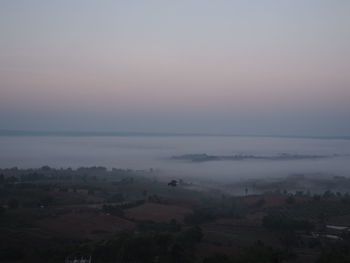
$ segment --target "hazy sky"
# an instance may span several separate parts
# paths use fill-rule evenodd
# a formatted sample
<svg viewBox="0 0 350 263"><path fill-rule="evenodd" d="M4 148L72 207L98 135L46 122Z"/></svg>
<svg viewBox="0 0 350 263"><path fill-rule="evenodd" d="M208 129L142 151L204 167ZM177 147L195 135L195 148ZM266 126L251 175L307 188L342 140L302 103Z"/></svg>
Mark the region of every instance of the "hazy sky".
<svg viewBox="0 0 350 263"><path fill-rule="evenodd" d="M73 0L0 0L0 129L43 130L139 131L148 132L188 132L254 134L309 135L350 135L350 0L251 0L232 1L226 0L157 0Z"/></svg>

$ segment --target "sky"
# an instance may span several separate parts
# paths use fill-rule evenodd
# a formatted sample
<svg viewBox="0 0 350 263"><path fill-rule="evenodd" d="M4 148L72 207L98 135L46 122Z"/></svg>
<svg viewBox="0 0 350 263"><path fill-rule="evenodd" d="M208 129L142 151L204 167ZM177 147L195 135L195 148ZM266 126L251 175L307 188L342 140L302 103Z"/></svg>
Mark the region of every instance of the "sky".
<svg viewBox="0 0 350 263"><path fill-rule="evenodd" d="M88 131L118 131L231 134L253 135L336 136L350 136L350 0L274 0L239 0L235 1L221 0L102 0L0 0L0 129L7 130Z"/></svg>

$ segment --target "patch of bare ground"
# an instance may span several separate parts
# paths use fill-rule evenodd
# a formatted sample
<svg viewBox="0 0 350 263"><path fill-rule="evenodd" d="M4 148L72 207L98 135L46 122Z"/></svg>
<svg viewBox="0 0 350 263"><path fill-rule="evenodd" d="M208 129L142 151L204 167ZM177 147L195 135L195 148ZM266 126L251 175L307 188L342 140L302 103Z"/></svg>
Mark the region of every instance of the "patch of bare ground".
<svg viewBox="0 0 350 263"><path fill-rule="evenodd" d="M168 199L170 198L166 199L166 204L171 205L172 205L185 208L192 209L197 205L199 203L193 200L185 199L178 199L180 198L174 199Z"/></svg>
<svg viewBox="0 0 350 263"><path fill-rule="evenodd" d="M76 201L77 203L81 203L81 201L83 201L87 203L100 203L105 201L105 199L101 197L95 195L91 195L89 194L85 191L77 190L77 192L71 192L73 191L67 192L56 192L54 193L54 197L64 203L75 203L71 201Z"/></svg>
<svg viewBox="0 0 350 263"><path fill-rule="evenodd" d="M174 219L179 222L183 222L184 215L190 213L191 209L184 207L177 206L173 205L158 204L152 203L147 203L140 206L132 208L125 210L125 217L137 220L150 220L158 222L165 222Z"/></svg>
<svg viewBox="0 0 350 263"><path fill-rule="evenodd" d="M53 218L46 218L38 221L38 226L43 229L51 232L61 236L80 238L84 238L95 239L103 238L107 235L112 234L118 231L130 229L134 228L134 223L125 219L115 216L108 215L100 212L94 211L76 211Z"/></svg>

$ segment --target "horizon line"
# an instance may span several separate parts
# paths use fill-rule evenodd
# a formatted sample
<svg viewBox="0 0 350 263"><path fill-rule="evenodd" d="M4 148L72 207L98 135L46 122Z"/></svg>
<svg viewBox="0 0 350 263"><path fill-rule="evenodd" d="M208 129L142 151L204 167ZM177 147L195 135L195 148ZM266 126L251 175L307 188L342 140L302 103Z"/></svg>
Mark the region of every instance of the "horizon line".
<svg viewBox="0 0 350 263"><path fill-rule="evenodd" d="M0 129L0 136L50 136L73 137L127 137L148 136L150 137L155 136L164 137L179 136L177 137L186 136L204 136L233 137L265 137L288 138L297 138L320 139L341 139L350 140L350 136L328 136L300 135L266 134L246 134L224 133L209 133L187 132L146 132L124 131L74 131L64 130L58 131L36 130L16 130Z"/></svg>

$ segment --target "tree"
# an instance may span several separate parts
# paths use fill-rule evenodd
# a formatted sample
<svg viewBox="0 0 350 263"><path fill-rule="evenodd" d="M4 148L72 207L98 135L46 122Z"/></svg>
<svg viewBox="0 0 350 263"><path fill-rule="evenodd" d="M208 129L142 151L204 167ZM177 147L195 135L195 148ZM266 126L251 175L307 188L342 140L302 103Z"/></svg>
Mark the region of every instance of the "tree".
<svg viewBox="0 0 350 263"><path fill-rule="evenodd" d="M176 187L178 183L177 180L171 180L168 184L168 186Z"/></svg>
<svg viewBox="0 0 350 263"><path fill-rule="evenodd" d="M293 196L289 196L286 200L286 203L290 205L295 203L295 198Z"/></svg>

